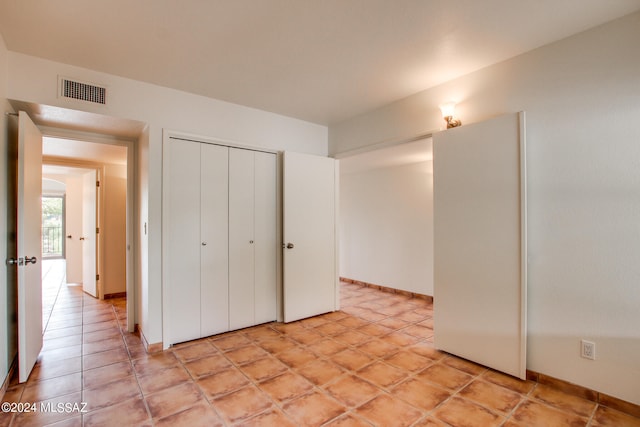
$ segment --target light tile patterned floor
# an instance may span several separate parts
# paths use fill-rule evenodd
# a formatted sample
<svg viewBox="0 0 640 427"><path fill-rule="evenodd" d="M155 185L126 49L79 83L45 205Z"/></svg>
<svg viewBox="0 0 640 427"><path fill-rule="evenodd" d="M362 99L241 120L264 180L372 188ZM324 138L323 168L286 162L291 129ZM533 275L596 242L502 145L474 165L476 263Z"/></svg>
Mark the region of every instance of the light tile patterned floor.
<svg viewBox="0 0 640 427"><path fill-rule="evenodd" d="M161 354L147 355L138 337L125 332L125 299L98 301L82 293L80 288L62 284L57 291L46 288L46 326L44 350L27 384L12 383L3 400L16 402L87 403L87 413L44 413L0 414L0 426L46 425L67 426L127 426L144 425L167 426L485 426L640 426L639 419L532 382L523 382L433 349L432 306L424 301L343 283L341 311L287 324L272 323L178 345ZM53 268L47 281L61 283L63 277Z"/></svg>

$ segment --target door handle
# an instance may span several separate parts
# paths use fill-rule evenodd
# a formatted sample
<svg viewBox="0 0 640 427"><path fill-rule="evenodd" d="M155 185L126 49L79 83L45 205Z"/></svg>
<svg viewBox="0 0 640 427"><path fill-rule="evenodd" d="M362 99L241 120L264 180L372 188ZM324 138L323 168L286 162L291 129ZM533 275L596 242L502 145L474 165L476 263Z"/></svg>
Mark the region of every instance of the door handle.
<svg viewBox="0 0 640 427"><path fill-rule="evenodd" d="M85 237L80 237L79 239L80 241L84 241L85 239Z"/></svg>
<svg viewBox="0 0 640 427"><path fill-rule="evenodd" d="M287 249L292 249L294 248L294 244L292 243L287 243L286 246Z"/></svg>
<svg viewBox="0 0 640 427"><path fill-rule="evenodd" d="M30 264L28 263L36 264L37 262L37 258L34 256L30 257L32 258L26 257L25 257L24 261L25 265Z"/></svg>

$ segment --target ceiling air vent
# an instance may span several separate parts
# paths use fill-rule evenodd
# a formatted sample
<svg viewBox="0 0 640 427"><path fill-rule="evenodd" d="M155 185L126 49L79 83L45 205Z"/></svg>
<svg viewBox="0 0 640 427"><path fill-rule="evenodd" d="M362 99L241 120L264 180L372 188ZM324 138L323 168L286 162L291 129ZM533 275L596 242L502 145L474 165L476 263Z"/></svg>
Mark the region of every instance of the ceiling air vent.
<svg viewBox="0 0 640 427"><path fill-rule="evenodd" d="M61 77L60 80L60 96L62 97L85 101L97 104L106 105L106 89L107 88L91 84L77 81Z"/></svg>

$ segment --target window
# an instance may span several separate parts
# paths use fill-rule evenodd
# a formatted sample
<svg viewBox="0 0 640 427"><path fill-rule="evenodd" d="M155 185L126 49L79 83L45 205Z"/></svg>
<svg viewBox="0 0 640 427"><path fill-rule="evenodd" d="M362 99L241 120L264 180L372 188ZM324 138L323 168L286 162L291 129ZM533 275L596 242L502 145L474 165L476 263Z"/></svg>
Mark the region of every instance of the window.
<svg viewBox="0 0 640 427"><path fill-rule="evenodd" d="M42 258L64 258L64 217L65 201L64 196L42 196Z"/></svg>

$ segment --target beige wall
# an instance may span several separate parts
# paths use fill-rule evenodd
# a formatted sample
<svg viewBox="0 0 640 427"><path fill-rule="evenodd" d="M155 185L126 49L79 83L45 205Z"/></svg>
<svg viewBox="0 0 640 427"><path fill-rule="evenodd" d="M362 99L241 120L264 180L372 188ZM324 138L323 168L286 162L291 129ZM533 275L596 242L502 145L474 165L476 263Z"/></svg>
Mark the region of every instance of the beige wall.
<svg viewBox="0 0 640 427"><path fill-rule="evenodd" d="M102 270L103 278L102 286L104 295L126 292L126 218L127 184L127 165L105 165L103 209L104 216L102 237L103 241L103 258L104 266Z"/></svg>
<svg viewBox="0 0 640 427"><path fill-rule="evenodd" d="M340 175L340 276L388 287L433 296L433 180L432 161L380 168Z"/></svg>
<svg viewBox="0 0 640 427"><path fill-rule="evenodd" d="M635 54L640 36L640 12L438 86L330 128L330 153L337 153L387 140L401 139L440 128L443 123L437 105L452 99L459 102L457 112L464 125L510 112L526 111L528 198L528 369L569 381L640 405L640 296L638 255L640 251L640 120L640 56ZM596 361L579 357L581 338L596 342Z"/></svg>

